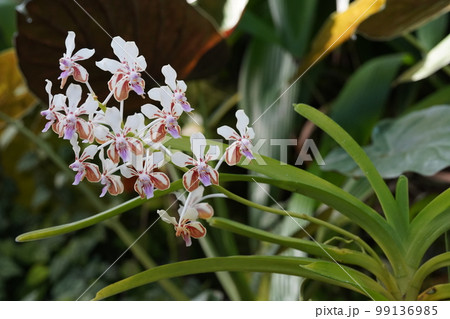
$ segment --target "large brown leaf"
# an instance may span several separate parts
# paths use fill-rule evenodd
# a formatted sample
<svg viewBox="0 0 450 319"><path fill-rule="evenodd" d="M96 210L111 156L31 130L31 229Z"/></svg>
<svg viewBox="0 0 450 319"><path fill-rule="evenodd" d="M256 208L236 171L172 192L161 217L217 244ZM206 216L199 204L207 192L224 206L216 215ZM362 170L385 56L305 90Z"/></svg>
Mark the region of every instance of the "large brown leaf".
<svg viewBox="0 0 450 319"><path fill-rule="evenodd" d="M169 63L177 70L179 77L185 79L196 66L199 61L208 51L213 50L217 59L208 63L207 67L222 65L223 61L224 42L222 37L208 20L184 0L78 0L79 7L75 1L61 0L31 0L18 9L18 35L15 40L20 66L31 90L42 100L47 100L44 79L49 79L55 82L60 73L58 60L65 51L64 41L69 30L76 32L76 46L75 51L81 48L95 48L96 54L88 60L79 62L88 70L90 75L89 82L101 100L108 94L107 83L111 74L96 67L94 62L106 57L116 59L110 46L111 38L118 35L129 41L135 41L140 49L140 54L144 55L148 64L147 71L158 83L163 84L161 67ZM127 104L128 111L136 110L142 103L142 99L131 93ZM143 74L147 89L157 84L148 76ZM202 70L196 70L196 74L202 74Z"/></svg>
<svg viewBox="0 0 450 319"><path fill-rule="evenodd" d="M390 39L411 31L423 24L450 10L450 0L387 0L385 9L367 19L358 27L358 32L370 38L382 40Z"/></svg>

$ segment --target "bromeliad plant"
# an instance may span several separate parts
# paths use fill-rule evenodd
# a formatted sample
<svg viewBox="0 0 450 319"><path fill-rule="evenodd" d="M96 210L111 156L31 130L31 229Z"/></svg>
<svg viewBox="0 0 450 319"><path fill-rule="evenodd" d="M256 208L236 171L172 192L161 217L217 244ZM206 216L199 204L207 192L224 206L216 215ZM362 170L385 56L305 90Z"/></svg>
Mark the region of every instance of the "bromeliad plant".
<svg viewBox="0 0 450 319"><path fill-rule="evenodd" d="M44 131L50 128L61 137L69 140L73 147L75 160L69 167L76 172L74 184L78 184L85 178L91 182L100 182L103 186L100 196L121 194L124 190L122 178L135 177L134 189L140 196L118 206L85 219L68 224L30 232L17 237L18 241L36 240L66 233L87 227L121 214L154 198L178 191L177 198L181 203L177 219L164 210L156 211L162 220L173 225L176 235L183 238L187 247L192 244L191 238L203 238L206 234L206 227L197 219L206 219L210 226L251 238L303 251L311 257L261 256L236 256L205 258L164 265L147 270L99 290L95 299L103 299L139 286L167 278L199 273L225 271L279 273L309 278L356 291L373 300L433 300L450 298L450 284L435 285L422 292L424 279L436 270L450 265L450 253L446 252L423 262L424 254L439 236L450 229L450 190L444 191L415 215L410 214L408 194L408 179L402 175L398 180L394 196L366 154L350 135L328 117L312 107L300 104L295 106L296 111L326 132L354 159L369 182L382 208L382 214L342 189L319 177L291 165L283 165L275 159L262 156L252 149L253 130L248 126L249 119L242 110L236 112L238 133L228 126L219 127L218 133L233 143L227 146L207 139L199 132L189 137L182 137L178 120L185 113L193 110L185 95L187 87L183 81L176 81L176 71L169 65L162 67L167 86L152 89L147 93L150 98L161 103L162 108L148 103L143 105L140 113L124 117L124 104L131 90L145 98L145 83L141 76L147 67L135 44L117 37L112 40L112 48L120 61L104 59L96 64L101 68L114 74L108 84L111 93L101 104L89 84L87 71L77 62L92 56L93 50L83 49L73 55L75 35L70 31L66 41L67 51L61 59L61 89L71 75L75 81L86 83L89 93L85 102L79 106L82 95L81 85L69 84L65 94L52 95L50 80L46 87L49 97L49 108L41 113L48 121ZM277 235L224 218L214 217L213 207L204 201L212 197L223 197L262 211L302 219L338 234L340 238L356 243L361 249L342 248L329 242L323 243L310 236L312 240ZM221 183L235 181L269 184L288 191L303 194L320 202L339 212L367 233L376 244L373 248L360 237L324 219L286 210L280 205L276 208L255 203L229 191ZM218 172L223 161L230 165L241 166L259 175L226 174ZM161 169L170 162L184 170L183 179L172 182ZM119 108L107 105L112 96L119 104ZM213 194L202 196L207 189L213 189ZM97 164L96 158L101 162L101 170ZM181 152L192 152L193 157Z"/></svg>

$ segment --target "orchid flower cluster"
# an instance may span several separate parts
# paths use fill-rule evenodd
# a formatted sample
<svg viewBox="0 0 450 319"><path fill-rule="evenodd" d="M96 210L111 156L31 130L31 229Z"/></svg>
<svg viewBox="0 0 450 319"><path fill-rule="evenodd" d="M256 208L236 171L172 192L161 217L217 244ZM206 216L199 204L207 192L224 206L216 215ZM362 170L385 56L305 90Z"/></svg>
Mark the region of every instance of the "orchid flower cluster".
<svg viewBox="0 0 450 319"><path fill-rule="evenodd" d="M86 178L90 182L100 182L103 186L100 197L108 193L114 196L122 193L124 189L122 178L135 178L134 190L144 199L152 199L155 190L167 190L171 182L168 176L159 169L169 161L180 167L191 167L183 176L183 186L189 194L186 198L178 193L177 197L182 203L178 211L179 217L178 221L163 210L157 211L162 220L174 225L176 235L183 238L187 246L191 246L191 237L198 238L205 236L207 230L197 219L208 219L215 213L209 204L202 202L205 198L223 196L223 194L208 195L203 197L204 187L220 184L218 170L223 161L230 165L236 165L243 156L253 160L252 146L251 141L255 135L252 129L248 127L249 119L242 110L236 111L238 133L229 126L221 126L217 133L232 142L222 156L218 146L209 146L208 151L206 140L202 133L194 133L190 139L192 152L195 158L180 152L173 153L163 145L168 137L181 138L181 128L178 121L183 114L194 111L185 95L187 88L186 82L177 79L177 73L169 64L162 67L166 86L150 89L147 93L149 98L159 103L161 107L148 103L141 106L141 112L124 117L124 103L132 91L145 99L145 82L140 75L146 70L147 64L134 42L125 40L120 37L113 38L111 46L118 60L105 58L95 63L97 67L112 74L108 84L109 94L101 104L89 83L89 72L78 62L91 58L96 50L83 48L74 53L75 45L75 32L69 31L65 41L66 51L60 60L60 89L64 89L70 76L77 82L85 84L89 92L83 102L83 88L78 84L69 84L64 94L52 94L52 82L48 79L45 88L49 98L48 109L40 113L48 120L42 132L47 132L51 128L59 137L70 141L74 152L74 162L69 166L76 174L72 185L77 185ZM106 106L113 96L119 106ZM219 159L217 164L213 169L211 162Z"/></svg>

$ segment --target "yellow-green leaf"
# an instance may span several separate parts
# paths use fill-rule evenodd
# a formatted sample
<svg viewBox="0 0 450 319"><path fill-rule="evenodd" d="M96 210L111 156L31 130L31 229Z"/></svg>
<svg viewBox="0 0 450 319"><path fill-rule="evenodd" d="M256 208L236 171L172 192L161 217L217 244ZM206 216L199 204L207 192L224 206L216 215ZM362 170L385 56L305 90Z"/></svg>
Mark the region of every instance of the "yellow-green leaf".
<svg viewBox="0 0 450 319"><path fill-rule="evenodd" d="M298 74L300 75L312 65L326 56L332 51L346 41L353 35L360 24L365 20L383 8L386 0L357 0L352 2L346 11L338 13L336 12L332 13L313 40L312 46L310 51L305 58L299 69Z"/></svg>

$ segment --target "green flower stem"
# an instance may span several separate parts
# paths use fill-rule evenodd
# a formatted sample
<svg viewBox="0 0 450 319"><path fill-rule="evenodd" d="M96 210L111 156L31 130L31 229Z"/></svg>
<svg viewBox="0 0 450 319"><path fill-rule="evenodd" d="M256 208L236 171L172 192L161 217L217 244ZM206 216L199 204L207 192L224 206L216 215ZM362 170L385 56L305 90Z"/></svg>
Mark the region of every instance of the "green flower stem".
<svg viewBox="0 0 450 319"><path fill-rule="evenodd" d="M88 217L84 219L70 223L33 231L20 235L16 239L16 241L20 242L36 240L47 238L67 233L88 227L100 222L121 214L141 205L148 200L137 197L93 216ZM182 182L179 180L172 183L168 189L164 191L155 191L154 196L156 198L165 195L182 188Z"/></svg>
<svg viewBox="0 0 450 319"><path fill-rule="evenodd" d="M416 299L425 278L433 272L441 268L450 266L450 251L445 253L441 254L430 259L421 266L417 271L411 281L410 286L407 292L406 300L414 300Z"/></svg>
<svg viewBox="0 0 450 319"><path fill-rule="evenodd" d="M362 247L381 265L383 264L380 258L370 246L358 236L330 223L314 217L305 214L287 211L274 208L255 203L231 192L220 186L214 186L218 191L226 195L228 198L250 207L254 208L279 215L302 219L325 227L329 229L347 237L355 241Z"/></svg>
<svg viewBox="0 0 450 319"><path fill-rule="evenodd" d="M139 262L143 265L145 269L153 268L158 266L156 263L138 243L133 243L136 241L133 237L123 225L121 222L115 219L111 219L106 221L105 222L106 226L113 230L124 243L127 247L128 246L132 245L130 249ZM182 291L171 281L167 279L159 280L159 283L164 290L172 296L175 300L180 301L184 301L189 300L189 297Z"/></svg>

